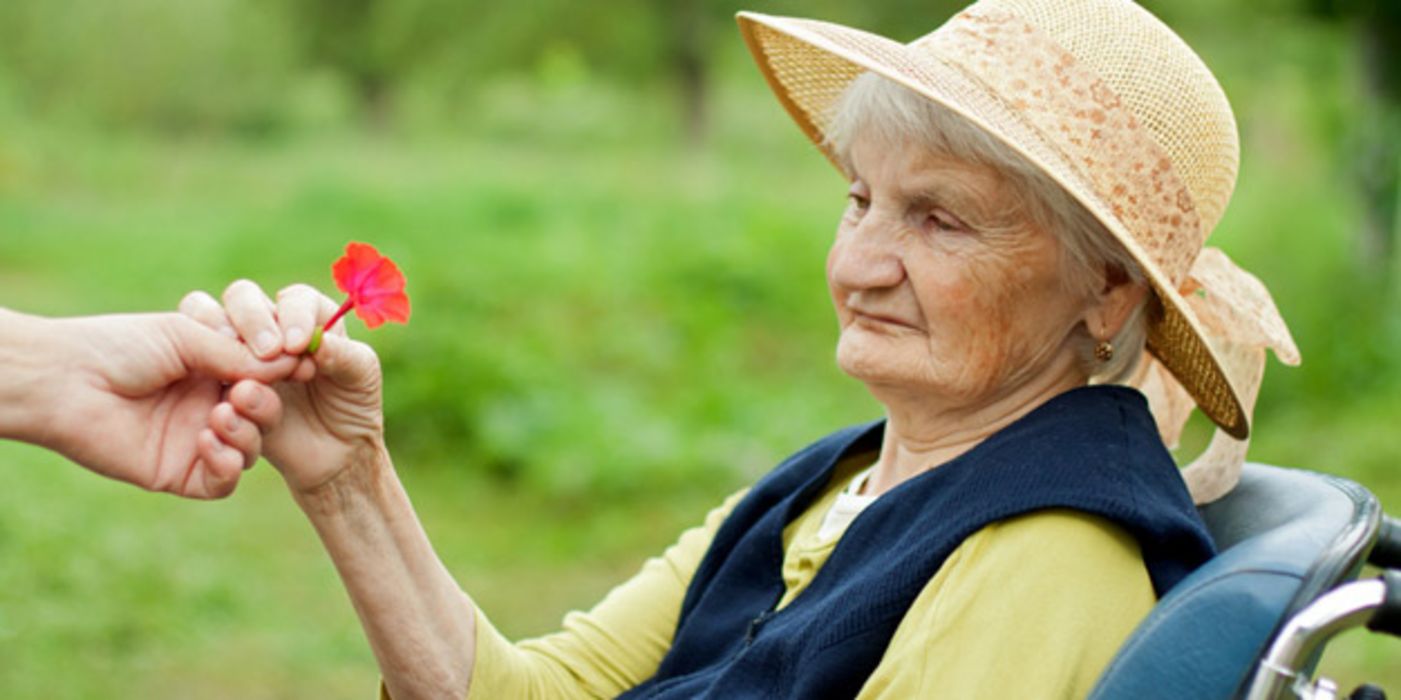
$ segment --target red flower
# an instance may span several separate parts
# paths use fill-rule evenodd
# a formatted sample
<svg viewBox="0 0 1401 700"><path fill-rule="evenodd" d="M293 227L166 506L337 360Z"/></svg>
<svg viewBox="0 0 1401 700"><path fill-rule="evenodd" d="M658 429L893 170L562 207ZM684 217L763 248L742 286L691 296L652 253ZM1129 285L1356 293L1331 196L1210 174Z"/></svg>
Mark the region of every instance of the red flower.
<svg viewBox="0 0 1401 700"><path fill-rule="evenodd" d="M314 353L319 347L322 333L330 328L352 308L368 328L374 329L386 321L407 323L410 315L410 305L405 289L406 279L393 261L379 253L373 246L364 243L352 242L347 244L345 254L333 264L332 271L337 287L350 296L314 336L307 352Z"/></svg>
<svg viewBox="0 0 1401 700"><path fill-rule="evenodd" d="M407 323L410 315L410 303L405 291L405 278L393 261L381 255L373 246L353 241L346 246L346 254L333 264L332 271L338 288L351 297L324 327L329 328L351 306L371 330L386 321Z"/></svg>

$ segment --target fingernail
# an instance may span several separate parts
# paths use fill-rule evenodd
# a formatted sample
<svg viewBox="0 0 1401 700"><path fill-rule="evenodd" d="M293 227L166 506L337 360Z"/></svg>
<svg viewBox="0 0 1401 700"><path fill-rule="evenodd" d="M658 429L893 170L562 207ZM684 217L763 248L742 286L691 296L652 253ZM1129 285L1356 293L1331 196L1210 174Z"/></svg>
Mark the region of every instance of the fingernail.
<svg viewBox="0 0 1401 700"><path fill-rule="evenodd" d="M276 350L277 346L277 338L271 331L265 330L258 333L253 342L253 346L259 355L266 355Z"/></svg>
<svg viewBox="0 0 1401 700"><path fill-rule="evenodd" d="M228 418L226 422L226 427L229 432L233 432L238 430L241 424L241 419L235 415Z"/></svg>
<svg viewBox="0 0 1401 700"><path fill-rule="evenodd" d="M300 328L290 328L285 335L285 346L289 349L297 347L306 337L306 333Z"/></svg>

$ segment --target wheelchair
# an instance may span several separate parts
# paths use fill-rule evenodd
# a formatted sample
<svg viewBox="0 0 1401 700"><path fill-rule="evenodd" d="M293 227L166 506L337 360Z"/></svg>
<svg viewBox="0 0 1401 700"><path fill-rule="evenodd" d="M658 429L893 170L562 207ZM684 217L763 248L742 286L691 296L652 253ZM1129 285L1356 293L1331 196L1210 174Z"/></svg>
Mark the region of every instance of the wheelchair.
<svg viewBox="0 0 1401 700"><path fill-rule="evenodd" d="M1386 515L1374 495L1351 481L1319 473L1246 463L1238 487L1218 501L1201 507L1201 513L1221 553L1171 590L1132 634L1104 672L1090 696L1091 700L1275 700L1279 699L1328 700L1339 697L1336 683L1312 676L1327 640L1343 630L1363 626L1376 633L1401 636L1401 522ZM1361 700L1382 700L1385 691L1368 683L1345 697ZM1358 580L1365 562L1383 569L1380 577Z"/></svg>

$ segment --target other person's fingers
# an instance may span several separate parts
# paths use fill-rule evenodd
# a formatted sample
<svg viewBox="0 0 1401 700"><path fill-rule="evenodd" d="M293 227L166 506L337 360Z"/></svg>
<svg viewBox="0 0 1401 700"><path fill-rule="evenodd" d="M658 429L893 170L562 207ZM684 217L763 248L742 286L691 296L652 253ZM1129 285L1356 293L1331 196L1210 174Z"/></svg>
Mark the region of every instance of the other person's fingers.
<svg viewBox="0 0 1401 700"><path fill-rule="evenodd" d="M266 382L279 381L291 375L298 366L298 358L281 355L269 360L259 360L243 343L221 334L184 315L167 313L161 326L167 333L169 342L178 354L185 367L225 382L231 382L250 377Z"/></svg>
<svg viewBox="0 0 1401 700"><path fill-rule="evenodd" d="M252 466L261 453L262 433L257 425L241 416L229 402L221 402L210 411L209 426L223 444L236 450L243 456L242 468L246 469Z"/></svg>
<svg viewBox="0 0 1401 700"><path fill-rule="evenodd" d="M266 385L252 380L244 380L234 385L228 392L227 402L231 409L236 411L238 417L254 426L263 433L270 431L281 421L283 407L278 393Z"/></svg>
<svg viewBox="0 0 1401 700"><path fill-rule="evenodd" d="M178 304L178 311L208 327L237 340L238 334L222 305L209 294L201 290L196 290L185 295Z"/></svg>
<svg viewBox="0 0 1401 700"><path fill-rule="evenodd" d="M235 448L221 442L211 428L205 428L200 431L196 441L197 459L192 473L181 491L183 496L202 498L223 498L233 492L244 469L245 455Z"/></svg>
<svg viewBox="0 0 1401 700"><path fill-rule="evenodd" d="M266 359L280 353L283 345L282 335L275 316L276 306L255 283L241 278L228 286L222 296L224 309L238 334L253 350L257 356Z"/></svg>

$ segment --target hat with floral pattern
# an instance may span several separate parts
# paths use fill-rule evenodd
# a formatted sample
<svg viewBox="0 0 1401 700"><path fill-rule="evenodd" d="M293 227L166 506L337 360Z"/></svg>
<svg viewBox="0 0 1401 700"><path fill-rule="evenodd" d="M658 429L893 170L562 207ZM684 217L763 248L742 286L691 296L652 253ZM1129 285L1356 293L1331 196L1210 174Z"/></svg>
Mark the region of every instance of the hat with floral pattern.
<svg viewBox="0 0 1401 700"><path fill-rule="evenodd" d="M836 163L824 133L847 86L862 73L875 73L944 106L1015 150L1083 205L1139 263L1154 291L1148 310L1147 353L1135 381L1149 397L1166 440L1172 445L1194 403L1223 433L1184 474L1199 503L1217 498L1236 483L1268 346L1286 363L1298 364L1298 351L1265 286L1216 250L1202 247L1224 212L1235 185L1240 155L1236 124L1223 90L1199 57L1167 26L1130 0L980 0L933 31L907 44L857 29L820 21L741 12L737 17L744 38L772 90L803 131Z"/></svg>

